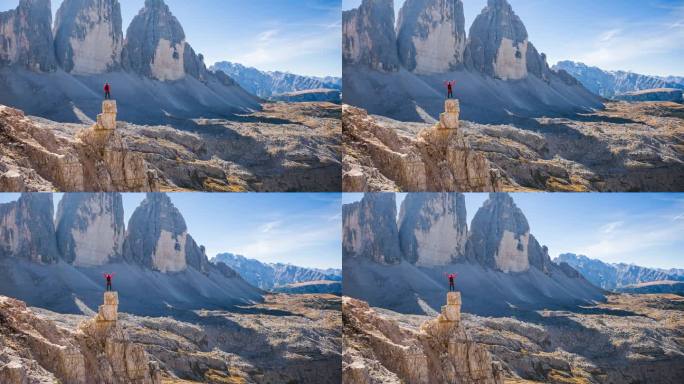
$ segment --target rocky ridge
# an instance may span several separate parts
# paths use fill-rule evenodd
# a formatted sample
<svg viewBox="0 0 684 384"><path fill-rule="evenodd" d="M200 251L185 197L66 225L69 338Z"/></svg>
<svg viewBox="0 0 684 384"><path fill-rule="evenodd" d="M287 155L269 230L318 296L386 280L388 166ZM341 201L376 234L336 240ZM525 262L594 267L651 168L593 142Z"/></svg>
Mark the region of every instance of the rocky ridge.
<svg viewBox="0 0 684 384"><path fill-rule="evenodd" d="M344 337L345 349L343 354L342 379L343 383L448 383L471 384L503 383L503 377L500 365L493 363L485 346L472 341L461 321L460 314L461 299L458 292L449 292L446 304L436 319L427 320L417 329L412 329L388 318L369 307L367 303L347 297L343 297Z"/></svg>
<svg viewBox="0 0 684 384"><path fill-rule="evenodd" d="M597 259L591 259L587 256L568 253L563 253L554 259L555 264L566 263L575 269L595 285L608 290L613 290L630 287L634 287L644 283L668 281L684 281L684 270L670 270L650 268L630 264L620 263L606 263Z"/></svg>
<svg viewBox="0 0 684 384"><path fill-rule="evenodd" d="M287 287L294 284L319 281L341 281L342 277L342 273L340 269L319 269L295 266L295 265L279 263L264 263L258 260L246 258L245 256L229 253L221 253L209 260L214 264L223 263L233 269L243 278L251 284L259 288L266 290L277 290L281 287Z"/></svg>
<svg viewBox="0 0 684 384"><path fill-rule="evenodd" d="M597 94L607 98L612 98L617 95L636 91L660 88L675 88L684 89L684 80L675 78L663 78L624 71L606 71L597 67L589 66L583 63L568 61L561 61L554 65L553 69L562 69L577 79L588 89Z"/></svg>
<svg viewBox="0 0 684 384"><path fill-rule="evenodd" d="M322 90L337 91L341 91L342 87L342 79L338 77L331 77L323 78L311 76L306 76L277 71L262 71L252 67L246 67L238 63L224 61L216 63L209 68L213 71L222 71L239 83L243 88L253 94L263 98L268 98L275 97L277 100L282 95L291 94L295 92Z"/></svg>

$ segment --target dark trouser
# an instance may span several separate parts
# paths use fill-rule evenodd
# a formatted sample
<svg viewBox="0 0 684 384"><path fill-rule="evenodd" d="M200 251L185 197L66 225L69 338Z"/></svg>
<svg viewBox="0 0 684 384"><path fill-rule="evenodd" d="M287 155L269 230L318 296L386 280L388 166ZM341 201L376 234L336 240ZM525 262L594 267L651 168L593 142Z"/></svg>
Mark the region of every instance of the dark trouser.
<svg viewBox="0 0 684 384"><path fill-rule="evenodd" d="M110 93L111 92L107 91L105 93L105 99L109 99L111 98Z"/></svg>
<svg viewBox="0 0 684 384"><path fill-rule="evenodd" d="M448 96L446 97L451 98L453 97L453 92L452 90L448 90Z"/></svg>
<svg viewBox="0 0 684 384"><path fill-rule="evenodd" d="M106 290L108 291L112 291L112 284L109 280L107 283Z"/></svg>
<svg viewBox="0 0 684 384"><path fill-rule="evenodd" d="M449 290L451 291L455 291L455 286L453 281L450 281L449 284Z"/></svg>

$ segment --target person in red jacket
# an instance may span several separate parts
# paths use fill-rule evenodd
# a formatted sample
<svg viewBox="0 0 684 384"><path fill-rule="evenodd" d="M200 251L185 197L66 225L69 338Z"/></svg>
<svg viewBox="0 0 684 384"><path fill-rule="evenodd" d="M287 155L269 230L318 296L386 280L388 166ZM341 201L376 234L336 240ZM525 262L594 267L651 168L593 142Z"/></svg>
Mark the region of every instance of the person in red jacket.
<svg viewBox="0 0 684 384"><path fill-rule="evenodd" d="M448 273L449 286L449 290L451 291L455 291L455 279L457 275L456 273L450 273L449 275Z"/></svg>
<svg viewBox="0 0 684 384"><path fill-rule="evenodd" d="M106 290L108 291L112 291L112 281L114 274L115 273L107 274L109 273L104 273L104 276L106 280Z"/></svg>
<svg viewBox="0 0 684 384"><path fill-rule="evenodd" d="M445 82L445 84L447 88L447 98L452 98L453 96L453 88L455 85L455 80L453 80Z"/></svg>
<svg viewBox="0 0 684 384"><path fill-rule="evenodd" d="M110 99L111 97L110 92L111 88L108 82L106 82L104 86L105 99Z"/></svg>

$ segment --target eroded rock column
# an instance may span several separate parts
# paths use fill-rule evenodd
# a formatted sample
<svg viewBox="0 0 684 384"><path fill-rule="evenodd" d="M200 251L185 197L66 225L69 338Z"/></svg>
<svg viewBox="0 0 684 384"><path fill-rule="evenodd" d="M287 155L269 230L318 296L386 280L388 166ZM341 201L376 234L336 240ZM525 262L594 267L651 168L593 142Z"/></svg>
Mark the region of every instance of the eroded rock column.
<svg viewBox="0 0 684 384"><path fill-rule="evenodd" d="M458 99L447 99L445 102L445 112L441 113L438 128L443 129L458 129L459 127L460 104Z"/></svg>
<svg viewBox="0 0 684 384"><path fill-rule="evenodd" d="M93 129L98 130L115 130L116 128L117 107L116 100L104 100L102 106L102 113L97 115L97 121L93 128Z"/></svg>

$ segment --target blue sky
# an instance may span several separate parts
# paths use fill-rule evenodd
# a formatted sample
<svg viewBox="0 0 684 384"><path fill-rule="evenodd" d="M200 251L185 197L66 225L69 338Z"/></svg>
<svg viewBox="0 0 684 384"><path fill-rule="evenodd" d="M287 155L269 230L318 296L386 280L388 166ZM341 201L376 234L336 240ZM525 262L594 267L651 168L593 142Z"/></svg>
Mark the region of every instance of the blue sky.
<svg viewBox="0 0 684 384"><path fill-rule="evenodd" d="M169 193L171 200L185 218L189 232L199 245L204 245L210 258L221 252L237 253L266 262L284 262L302 266L321 268L341 268L341 193ZM135 209L146 196L141 193L123 193L123 199L126 224ZM13 193L0 193L0 203L17 200L20 195ZM55 211L62 194L54 193Z"/></svg>
<svg viewBox="0 0 684 384"><path fill-rule="evenodd" d="M638 73L654 75L684 75L684 0L584 0L562 1L540 0L508 0L515 12L520 16L528 31L530 39L540 52L545 52L551 65L561 60L581 61L608 70L630 70ZM467 31L475 18L486 5L487 0L463 0ZM350 9L358 6L362 0L342 0L343 9ZM394 0L396 13L405 0Z"/></svg>
<svg viewBox="0 0 684 384"><path fill-rule="evenodd" d="M324 76L341 76L341 0L166 0L167 4L183 26L187 40L196 52L204 54L207 66L223 60L232 61L264 70L278 70L307 75ZM125 32L132 19L144 5L144 0L120 0ZM19 0L0 0L0 11L15 8ZM52 0L54 14L63 0Z"/></svg>
<svg viewBox="0 0 684 384"><path fill-rule="evenodd" d="M652 193L512 193L512 197L525 215L531 227L531 232L542 245L547 245L552 258L561 253L570 252L582 254L608 262L626 262L648 267L669 268L684 268L684 194ZM474 215L488 197L487 193L468 193L465 198L469 226ZM344 204L361 199L363 194L347 193L342 198ZM398 193L397 201L398 207L406 195Z"/></svg>

